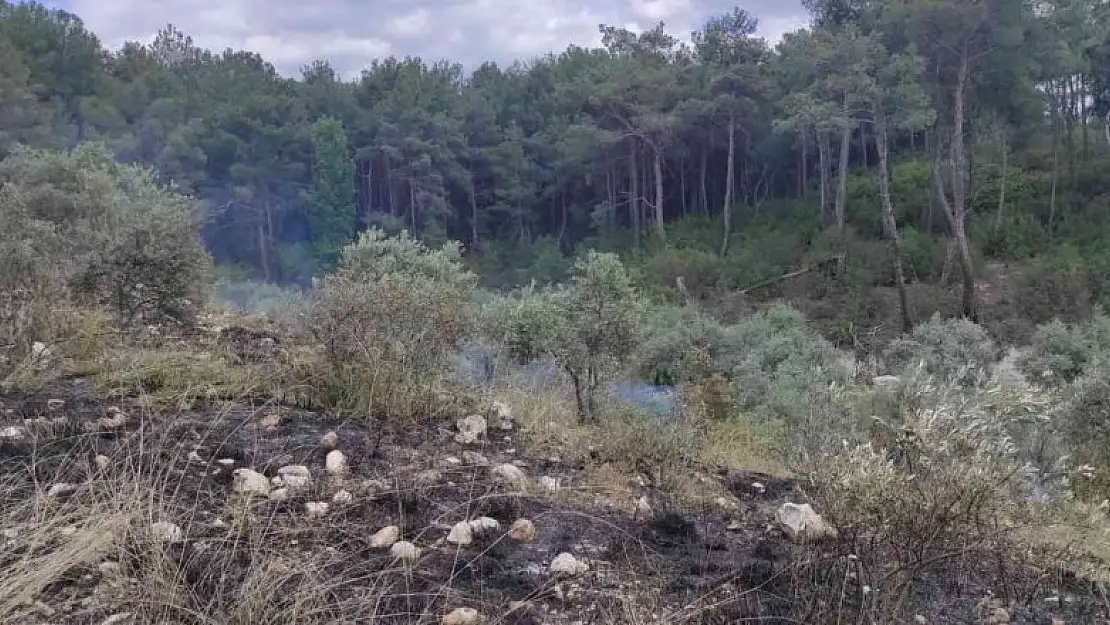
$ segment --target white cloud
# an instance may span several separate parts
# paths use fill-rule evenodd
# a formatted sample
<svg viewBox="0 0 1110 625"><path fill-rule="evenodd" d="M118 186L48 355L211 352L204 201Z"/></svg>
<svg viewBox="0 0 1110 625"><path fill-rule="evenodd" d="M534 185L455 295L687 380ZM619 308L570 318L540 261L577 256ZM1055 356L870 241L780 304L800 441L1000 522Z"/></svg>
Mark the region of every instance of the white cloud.
<svg viewBox="0 0 1110 625"><path fill-rule="evenodd" d="M648 27L662 20L671 33L684 39L710 16L731 10L735 0L396 0L316 0L312 3L291 0L122 0L69 0L66 8L78 15L112 49L129 40L150 41L159 29L170 23L191 36L198 45L220 51L227 47L257 51L285 74L296 74L302 65L315 59L327 59L344 76L353 77L373 59L392 55L457 60L472 68L486 59L506 63L564 49L569 43L586 46L599 44L598 24ZM799 0L749 0L743 6L761 21L761 33L773 41L803 24L804 16Z"/></svg>

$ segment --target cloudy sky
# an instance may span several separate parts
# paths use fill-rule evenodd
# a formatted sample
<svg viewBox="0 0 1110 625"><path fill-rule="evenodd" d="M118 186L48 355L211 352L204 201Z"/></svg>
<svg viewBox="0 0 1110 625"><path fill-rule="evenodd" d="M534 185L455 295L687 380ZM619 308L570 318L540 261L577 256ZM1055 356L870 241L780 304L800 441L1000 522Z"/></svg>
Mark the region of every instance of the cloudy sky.
<svg viewBox="0 0 1110 625"><path fill-rule="evenodd" d="M112 49L129 40L149 41L165 23L172 23L204 47L221 50L227 47L257 51L284 73L297 75L300 65L315 58L327 58L345 77L354 77L374 57L415 55L428 59L449 58L473 67L487 59L506 62L566 48L566 44L593 45L599 43L597 27L601 22L635 29L649 27L662 19L673 34L685 36L709 16L727 11L738 4L760 19L761 34L776 42L781 34L801 26L806 18L798 0L225 0L46 0L45 4L76 13Z"/></svg>

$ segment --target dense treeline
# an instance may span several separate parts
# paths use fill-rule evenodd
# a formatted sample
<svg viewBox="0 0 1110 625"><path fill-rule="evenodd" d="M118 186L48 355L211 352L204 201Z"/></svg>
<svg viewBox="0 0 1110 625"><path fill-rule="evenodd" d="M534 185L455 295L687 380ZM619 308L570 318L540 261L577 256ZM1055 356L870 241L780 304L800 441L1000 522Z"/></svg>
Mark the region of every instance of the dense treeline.
<svg viewBox="0 0 1110 625"><path fill-rule="evenodd" d="M510 277L554 278L569 266L563 255L584 246L642 254L654 277L684 276L690 286L747 286L818 260L880 262L865 283L897 285L949 275L965 276L962 303L964 314L976 314L975 266L983 256L1024 259L1066 243L1085 251L1108 249L1098 227L1110 212L1110 178L1106 174L1110 93L1110 3L1095 0L807 0L813 23L772 48L756 35L756 17L738 9L711 19L685 43L661 25L640 34L602 25L603 48L576 48L505 68L489 62L468 74L457 64L412 58L373 60L357 81L344 83L326 61L312 62L297 79L284 77L254 52L200 50L187 35L169 25L151 42L108 52L72 13L0 1L0 155L19 142L38 147L68 147L84 141L103 141L124 161L153 166L162 180L203 199L208 210L206 237L215 259L271 281L304 281L364 227L405 228L432 244L456 238L485 266L524 268Z"/></svg>

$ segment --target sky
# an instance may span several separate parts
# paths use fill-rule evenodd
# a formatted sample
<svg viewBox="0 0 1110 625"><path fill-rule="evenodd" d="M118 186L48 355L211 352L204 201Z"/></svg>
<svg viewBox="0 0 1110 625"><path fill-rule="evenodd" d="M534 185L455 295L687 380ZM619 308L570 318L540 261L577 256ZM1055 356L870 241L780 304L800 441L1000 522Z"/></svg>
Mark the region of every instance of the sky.
<svg viewBox="0 0 1110 625"><path fill-rule="evenodd" d="M298 76L301 66L315 59L327 59L344 78L355 78L371 59L389 56L419 56L429 60L448 58L472 69L488 59L504 64L562 50L570 43L587 46L600 44L597 25L604 23L639 30L663 20L671 34L686 37L710 16L725 13L738 4L760 20L760 34L775 43L782 34L803 26L807 18L798 0L220 0L47 0L43 4L75 13L112 50L126 41L149 42L168 22L192 37L196 45L215 50L230 48L258 52L284 74Z"/></svg>

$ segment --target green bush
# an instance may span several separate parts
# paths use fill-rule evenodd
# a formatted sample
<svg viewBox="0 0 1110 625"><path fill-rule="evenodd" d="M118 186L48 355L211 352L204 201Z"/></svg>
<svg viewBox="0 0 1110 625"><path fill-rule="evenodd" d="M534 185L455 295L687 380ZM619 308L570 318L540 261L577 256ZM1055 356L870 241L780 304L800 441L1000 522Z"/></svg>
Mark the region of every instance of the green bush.
<svg viewBox="0 0 1110 625"><path fill-rule="evenodd" d="M1058 318L1070 321L1086 318L1091 314L1093 306L1088 263L1083 253L1072 245L1061 245L1048 254L1039 256L1021 268L1007 296L1010 314L1039 324Z"/></svg>
<svg viewBox="0 0 1110 625"><path fill-rule="evenodd" d="M56 152L19 148L0 164L0 214L4 227L0 235L1 289L50 284L57 295L110 306L123 320L156 323L167 321L188 322L206 297L212 263L199 237L201 208L195 200L157 184L152 170L117 163L104 146L86 143L68 151Z"/></svg>
<svg viewBox="0 0 1110 625"><path fill-rule="evenodd" d="M924 370L929 374L945 381L953 380L963 383L972 383L989 370L1000 357L1000 350L983 327L964 319L942 320L939 315L935 315L926 322L918 325L909 336L895 340L884 352L883 359L890 371L900 373L908 372L924 362Z"/></svg>
<svg viewBox="0 0 1110 625"><path fill-rule="evenodd" d="M308 330L324 346L326 359L331 369L327 378L335 400L340 406L390 418L418 418L436 410L437 389L470 327L465 313L477 278L462 266L458 244L430 249L403 232L393 238L378 230L368 230L346 248L339 268L324 278L308 314Z"/></svg>
<svg viewBox="0 0 1110 625"><path fill-rule="evenodd" d="M1110 318L1098 314L1093 319L1069 325L1057 319L1039 327L1034 335L1030 349L1018 362L1019 369L1030 379L1052 386L1073 382L1093 366L1106 361L1110 356Z"/></svg>
<svg viewBox="0 0 1110 625"><path fill-rule="evenodd" d="M521 361L551 356L572 381L579 417L584 420L596 420L599 396L603 384L625 368L640 337L642 296L620 259L615 254L590 251L576 261L568 284L540 290L526 289L514 296L501 298L487 308L483 326L494 338L507 345L510 355Z"/></svg>

